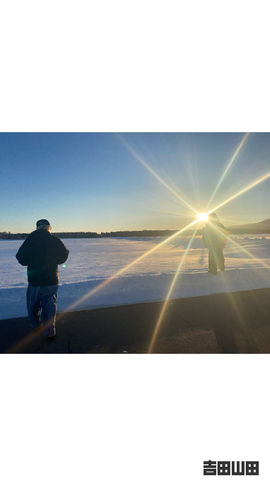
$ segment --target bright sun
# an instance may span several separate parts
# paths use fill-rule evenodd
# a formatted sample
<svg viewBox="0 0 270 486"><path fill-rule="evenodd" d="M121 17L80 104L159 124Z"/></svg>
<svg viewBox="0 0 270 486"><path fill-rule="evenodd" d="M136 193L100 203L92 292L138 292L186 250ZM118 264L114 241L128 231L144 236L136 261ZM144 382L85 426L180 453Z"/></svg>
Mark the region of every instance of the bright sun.
<svg viewBox="0 0 270 486"><path fill-rule="evenodd" d="M200 213L197 215L197 219L200 221L207 221L208 217L208 214L206 213Z"/></svg>

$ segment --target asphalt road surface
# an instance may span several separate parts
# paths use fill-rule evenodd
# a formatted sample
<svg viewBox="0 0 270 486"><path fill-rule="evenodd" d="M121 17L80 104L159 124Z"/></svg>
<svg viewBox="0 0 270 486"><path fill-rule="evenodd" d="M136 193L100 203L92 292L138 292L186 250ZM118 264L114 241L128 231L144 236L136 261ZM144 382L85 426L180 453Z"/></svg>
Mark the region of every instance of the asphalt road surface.
<svg viewBox="0 0 270 486"><path fill-rule="evenodd" d="M256 290L187 298L169 301L151 350L152 353L190 353L270 353L270 289ZM28 318L11 319L0 321L0 353L7 353L125 353L147 353L163 306L162 302L138 304L58 314L56 323L57 335L54 342L50 342L40 332L36 333L31 332Z"/></svg>

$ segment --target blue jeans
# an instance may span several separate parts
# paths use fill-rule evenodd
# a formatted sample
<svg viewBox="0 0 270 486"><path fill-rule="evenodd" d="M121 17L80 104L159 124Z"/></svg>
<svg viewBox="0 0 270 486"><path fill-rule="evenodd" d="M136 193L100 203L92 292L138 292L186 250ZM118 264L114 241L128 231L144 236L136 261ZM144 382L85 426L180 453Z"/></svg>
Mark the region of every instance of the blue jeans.
<svg viewBox="0 0 270 486"><path fill-rule="evenodd" d="M57 307L57 295L58 285L46 286L33 286L29 284L27 291L27 305L28 313L32 329L35 329L42 325L43 327L43 333L47 336L53 336L56 334L55 323Z"/></svg>

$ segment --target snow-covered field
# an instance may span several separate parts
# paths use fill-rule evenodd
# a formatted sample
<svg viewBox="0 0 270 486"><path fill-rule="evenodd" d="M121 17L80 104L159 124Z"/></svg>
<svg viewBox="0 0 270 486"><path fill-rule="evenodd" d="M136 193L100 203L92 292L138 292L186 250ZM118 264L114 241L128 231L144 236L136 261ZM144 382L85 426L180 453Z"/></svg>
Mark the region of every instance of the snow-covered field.
<svg viewBox="0 0 270 486"><path fill-rule="evenodd" d="M270 287L270 236L261 236L251 236L233 237L234 242L229 242L224 250L226 272L214 276L208 273L208 252L203 246L200 237L195 238L189 249L190 238L179 236L162 246L101 288L95 293L76 304L94 288L164 240L164 237L143 238L64 239L64 243L70 252L69 258L64 266L59 266L60 284L58 294L58 312L73 306L72 310L84 309L125 304L163 300L167 295L173 278L182 260L182 265L170 299L259 288ZM0 240L0 319L27 316L25 298L27 286L26 267L22 267L16 260L15 255L23 240Z"/></svg>

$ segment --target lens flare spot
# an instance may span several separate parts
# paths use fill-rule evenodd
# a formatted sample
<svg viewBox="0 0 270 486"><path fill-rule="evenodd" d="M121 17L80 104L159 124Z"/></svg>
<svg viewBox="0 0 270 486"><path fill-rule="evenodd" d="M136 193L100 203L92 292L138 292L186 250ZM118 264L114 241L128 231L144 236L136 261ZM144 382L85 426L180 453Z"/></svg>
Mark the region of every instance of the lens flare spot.
<svg viewBox="0 0 270 486"><path fill-rule="evenodd" d="M64 268L67 266L64 264L61 266Z"/></svg>
<svg viewBox="0 0 270 486"><path fill-rule="evenodd" d="M197 219L200 221L207 221L208 217L208 214L206 213L200 213L197 215Z"/></svg>

